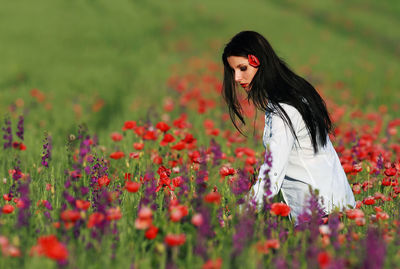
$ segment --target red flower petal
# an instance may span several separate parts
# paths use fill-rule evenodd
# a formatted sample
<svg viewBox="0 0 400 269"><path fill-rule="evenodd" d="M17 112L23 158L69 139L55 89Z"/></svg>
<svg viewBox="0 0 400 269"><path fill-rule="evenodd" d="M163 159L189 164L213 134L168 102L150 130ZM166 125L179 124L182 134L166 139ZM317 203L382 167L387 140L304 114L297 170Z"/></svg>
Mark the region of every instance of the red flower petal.
<svg viewBox="0 0 400 269"><path fill-rule="evenodd" d="M248 60L250 65L256 68L260 65L260 61L258 59L255 55L249 54L248 56Z"/></svg>

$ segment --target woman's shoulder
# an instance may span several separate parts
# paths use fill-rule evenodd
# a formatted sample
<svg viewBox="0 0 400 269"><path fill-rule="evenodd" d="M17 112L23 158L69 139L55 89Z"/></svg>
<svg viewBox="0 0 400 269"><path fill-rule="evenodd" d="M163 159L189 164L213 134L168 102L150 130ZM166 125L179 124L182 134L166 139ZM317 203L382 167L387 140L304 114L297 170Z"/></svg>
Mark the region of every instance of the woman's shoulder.
<svg viewBox="0 0 400 269"><path fill-rule="evenodd" d="M280 106L286 113L290 118L295 117L301 116L300 112L297 109L297 108L292 105L285 103L279 103ZM279 115L277 106L270 105L269 107L272 112L272 114ZM268 114L268 113L269 112L265 113Z"/></svg>

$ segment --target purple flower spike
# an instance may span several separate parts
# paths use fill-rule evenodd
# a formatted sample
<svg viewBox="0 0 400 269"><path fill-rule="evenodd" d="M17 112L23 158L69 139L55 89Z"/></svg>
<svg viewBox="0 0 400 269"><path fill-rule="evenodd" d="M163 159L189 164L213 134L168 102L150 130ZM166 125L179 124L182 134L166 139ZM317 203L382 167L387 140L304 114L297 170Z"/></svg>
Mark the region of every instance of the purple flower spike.
<svg viewBox="0 0 400 269"><path fill-rule="evenodd" d="M235 257L239 256L246 244L251 241L254 233L255 216L253 211L249 210L245 210L245 212L239 217L239 221L235 228L236 232L233 236L233 251L232 256Z"/></svg>
<svg viewBox="0 0 400 269"><path fill-rule="evenodd" d="M24 138L24 118L21 114L21 116L19 116L19 119L17 127L18 131L16 133L17 137L19 137L23 142Z"/></svg>
<svg viewBox="0 0 400 269"><path fill-rule="evenodd" d="M4 127L1 129L5 132L4 133L3 137L5 141L4 146L3 144L4 149L10 148L12 147L12 143L13 139L11 125L11 121L9 117L8 117L6 118L5 119L5 127Z"/></svg>
<svg viewBox="0 0 400 269"><path fill-rule="evenodd" d="M52 141L52 137L48 135L45 139L45 144L43 145L43 149L42 164L44 167L48 168L48 163L51 159Z"/></svg>
<svg viewBox="0 0 400 269"><path fill-rule="evenodd" d="M221 149L220 145L213 139L210 142L210 146L211 152L212 152L214 156L213 161L213 165L215 166L220 164L220 160L221 160L223 155Z"/></svg>
<svg viewBox="0 0 400 269"><path fill-rule="evenodd" d="M365 247L365 255L364 264L363 268L383 268L384 263L386 255L386 244L383 238L382 233L377 229L369 226L365 240L365 244L363 244Z"/></svg>
<svg viewBox="0 0 400 269"><path fill-rule="evenodd" d="M248 173L243 169L241 169L238 173L238 179L234 182L232 191L235 195L239 195L244 193L248 191L249 189L249 184L250 182Z"/></svg>
<svg viewBox="0 0 400 269"><path fill-rule="evenodd" d="M31 216L31 212L30 208L31 204L31 201L29 197L29 189L30 179L29 176L24 184L19 185L17 192L18 191L20 195L20 201L21 199L23 205L18 212L18 216L17 227L18 228L25 226L29 226L29 220Z"/></svg>

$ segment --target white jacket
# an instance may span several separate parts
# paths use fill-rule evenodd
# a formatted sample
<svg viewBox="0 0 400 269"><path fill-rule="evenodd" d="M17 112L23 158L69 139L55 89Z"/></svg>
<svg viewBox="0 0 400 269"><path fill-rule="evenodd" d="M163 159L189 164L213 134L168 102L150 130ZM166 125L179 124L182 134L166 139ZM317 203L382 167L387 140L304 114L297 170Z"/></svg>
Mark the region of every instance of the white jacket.
<svg viewBox="0 0 400 269"><path fill-rule="evenodd" d="M336 206L340 209L355 206L355 199L337 154L328 136L326 147L320 147L317 154L315 154L309 134L301 115L295 107L281 103L280 104L291 120L299 142L296 141L289 128L279 116L278 114L272 113L266 113L265 118L265 124L263 138L264 148L268 145L272 156L272 166L268 174L271 182L270 190L273 192L269 197L275 196L279 191L286 176L308 184L314 189L319 189L319 196L324 199L322 206L326 213L330 213ZM262 199L264 195L264 174L268 166L265 162L260 168L257 182L252 188L252 192L259 206L262 204Z"/></svg>

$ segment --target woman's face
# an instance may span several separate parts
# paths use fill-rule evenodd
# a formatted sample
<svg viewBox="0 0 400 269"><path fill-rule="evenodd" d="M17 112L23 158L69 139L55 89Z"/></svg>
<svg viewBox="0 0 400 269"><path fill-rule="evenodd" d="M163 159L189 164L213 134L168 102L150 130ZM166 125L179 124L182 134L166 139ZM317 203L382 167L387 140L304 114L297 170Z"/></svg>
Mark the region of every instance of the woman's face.
<svg viewBox="0 0 400 269"><path fill-rule="evenodd" d="M227 60L230 66L234 71L234 76L235 82L239 83L246 91L250 91L249 84L250 84L258 69L250 65L248 60L246 57L238 56L228 56Z"/></svg>

